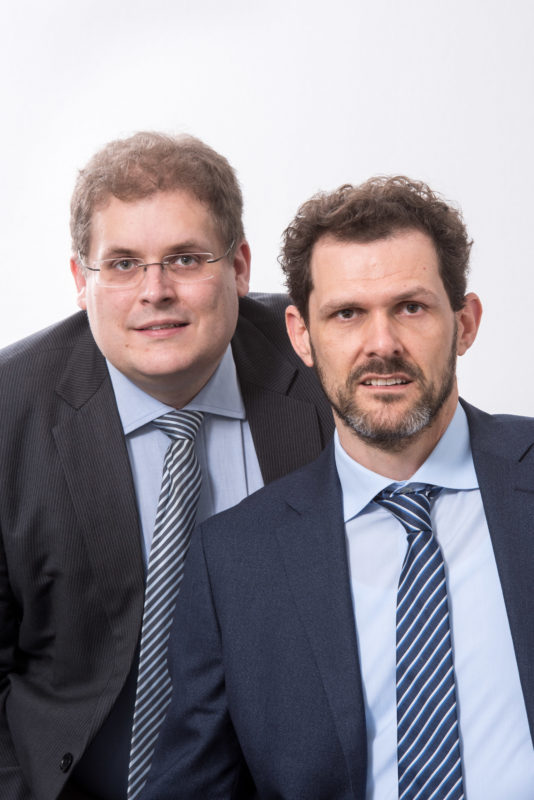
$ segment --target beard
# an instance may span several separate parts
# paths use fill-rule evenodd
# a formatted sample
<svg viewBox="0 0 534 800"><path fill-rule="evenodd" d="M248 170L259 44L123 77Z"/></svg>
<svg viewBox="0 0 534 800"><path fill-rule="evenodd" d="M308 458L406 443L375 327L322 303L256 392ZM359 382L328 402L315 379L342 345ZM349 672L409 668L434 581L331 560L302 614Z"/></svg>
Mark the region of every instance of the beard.
<svg viewBox="0 0 534 800"><path fill-rule="evenodd" d="M372 358L352 372L343 386L333 389L327 386L325 375L317 359L313 346L311 348L317 375L332 407L345 426L349 428L358 438L379 449L390 452L400 452L417 438L423 431L431 426L455 386L457 332L455 328L452 344L449 356L439 384L427 382L422 371L419 367L410 364L400 357L384 358ZM386 419L388 415L366 410L360 407L355 399L355 388L366 374L383 375L391 374L401 372L413 381L417 381L422 388L421 395L400 419ZM394 395L384 394L380 401L384 408L391 407L400 399Z"/></svg>

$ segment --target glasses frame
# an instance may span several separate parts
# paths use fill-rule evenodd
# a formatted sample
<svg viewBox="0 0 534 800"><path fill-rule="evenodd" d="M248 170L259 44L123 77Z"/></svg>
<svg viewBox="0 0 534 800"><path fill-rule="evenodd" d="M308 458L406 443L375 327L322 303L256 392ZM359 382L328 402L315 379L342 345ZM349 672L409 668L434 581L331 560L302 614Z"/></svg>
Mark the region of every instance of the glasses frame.
<svg viewBox="0 0 534 800"><path fill-rule="evenodd" d="M223 255L215 258L213 253L205 252L171 253L163 259L167 259L173 256L212 256L205 261L208 264L216 263L226 258L233 249L235 242L234 238ZM141 268L145 273L148 266L160 266L162 271L167 270L168 265L163 260L158 262L149 262L137 264L135 275L141 274ZM204 277L192 280L185 280L178 278L171 272L167 271L167 275L171 281L184 284L193 283L198 283L213 278L212 274ZM142 279L137 279L134 283L130 284L120 285L101 283L97 280L98 285L110 289L121 289L134 288L142 283ZM78 259L80 264L83 268L93 272L99 273L103 270L99 267L90 266L84 263L80 253L78 251ZM102 259L94 263L100 263L103 261L109 261L120 260L120 255L115 259ZM139 260L133 258L131 260Z"/></svg>

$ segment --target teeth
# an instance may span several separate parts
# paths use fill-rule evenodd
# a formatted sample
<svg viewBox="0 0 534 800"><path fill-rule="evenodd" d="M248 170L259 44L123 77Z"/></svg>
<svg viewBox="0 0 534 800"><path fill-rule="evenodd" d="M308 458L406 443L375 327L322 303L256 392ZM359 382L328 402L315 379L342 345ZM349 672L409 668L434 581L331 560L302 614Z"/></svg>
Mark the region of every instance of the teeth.
<svg viewBox="0 0 534 800"><path fill-rule="evenodd" d="M170 323L168 324L156 325L147 327L146 329L151 330L155 330L153 331L172 328L179 327L179 325L174 323Z"/></svg>
<svg viewBox="0 0 534 800"><path fill-rule="evenodd" d="M391 378L387 379L372 379L364 382L365 385L378 386L384 386L397 385L401 384L403 385L407 383L407 381L400 379Z"/></svg>

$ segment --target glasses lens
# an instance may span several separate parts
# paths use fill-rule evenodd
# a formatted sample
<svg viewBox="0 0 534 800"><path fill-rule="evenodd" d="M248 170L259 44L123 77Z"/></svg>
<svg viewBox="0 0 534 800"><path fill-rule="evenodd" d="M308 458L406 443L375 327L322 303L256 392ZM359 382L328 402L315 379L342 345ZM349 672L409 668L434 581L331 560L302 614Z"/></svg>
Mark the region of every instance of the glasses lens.
<svg viewBox="0 0 534 800"><path fill-rule="evenodd" d="M162 262L169 276L173 281L181 283L186 283L202 281L211 278L213 274L211 266L208 262L213 256L209 253L188 253L186 254L175 254L167 256Z"/></svg>
<svg viewBox="0 0 534 800"><path fill-rule="evenodd" d="M125 257L114 259L108 259L97 262L96 280L99 285L114 288L127 288L139 285L150 267L158 267L163 275L176 283L193 283L208 280L213 277L213 270L209 260L214 257L209 253L188 253L186 254L175 254L167 256L160 262L146 263L140 259Z"/></svg>
<svg viewBox="0 0 534 800"><path fill-rule="evenodd" d="M125 286L133 284L139 281L142 271L139 266L143 263L140 259L126 258L104 260L99 262L99 271L97 274L97 279L100 284L107 286Z"/></svg>

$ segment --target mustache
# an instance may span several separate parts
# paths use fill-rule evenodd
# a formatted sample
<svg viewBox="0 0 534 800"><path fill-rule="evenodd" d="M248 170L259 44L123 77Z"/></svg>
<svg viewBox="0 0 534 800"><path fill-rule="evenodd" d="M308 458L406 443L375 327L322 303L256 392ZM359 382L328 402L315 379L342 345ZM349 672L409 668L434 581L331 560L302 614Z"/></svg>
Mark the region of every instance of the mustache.
<svg viewBox="0 0 534 800"><path fill-rule="evenodd" d="M408 363L403 358L396 356L388 358L372 358L352 371L349 376L347 383L350 385L361 381L363 377L371 373L375 375L386 375L398 372L401 372L412 380L420 380L423 376L422 371L417 367Z"/></svg>

